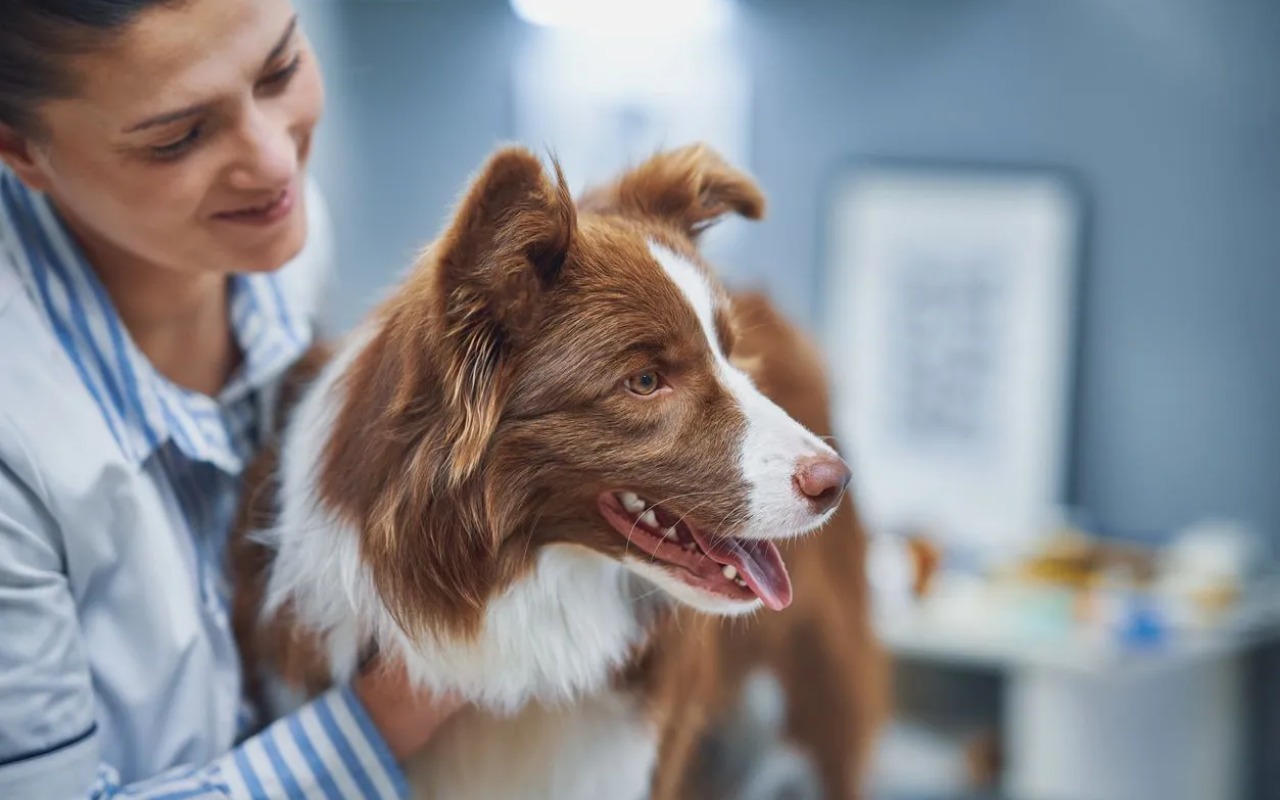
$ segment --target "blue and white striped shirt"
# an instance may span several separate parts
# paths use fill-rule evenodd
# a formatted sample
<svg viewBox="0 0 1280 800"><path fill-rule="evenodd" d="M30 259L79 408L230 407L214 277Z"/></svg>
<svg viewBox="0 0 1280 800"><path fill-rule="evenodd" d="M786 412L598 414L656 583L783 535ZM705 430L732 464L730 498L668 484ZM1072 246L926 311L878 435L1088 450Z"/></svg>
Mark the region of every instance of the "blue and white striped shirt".
<svg viewBox="0 0 1280 800"><path fill-rule="evenodd" d="M321 289L328 274L327 223L317 193L308 191L311 235L305 252L277 273L230 278L230 321L244 357L240 368L216 399L181 388L158 373L129 337L106 292L47 200L0 169L0 797L27 800L126 797L166 800L202 799L397 798L408 794L402 774L352 691L341 686L254 735L255 717L243 699L239 661L230 627L223 556L243 469L260 442L281 376L310 343Z"/></svg>

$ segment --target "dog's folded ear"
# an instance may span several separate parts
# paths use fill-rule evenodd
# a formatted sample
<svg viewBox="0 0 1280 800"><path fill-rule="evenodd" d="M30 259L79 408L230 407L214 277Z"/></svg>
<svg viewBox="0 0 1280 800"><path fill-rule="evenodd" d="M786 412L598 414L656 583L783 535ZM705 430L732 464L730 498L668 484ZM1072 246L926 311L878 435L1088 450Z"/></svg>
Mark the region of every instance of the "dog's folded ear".
<svg viewBox="0 0 1280 800"><path fill-rule="evenodd" d="M582 196L578 205L585 211L665 220L693 239L728 213L735 213L749 219L760 219L765 213L765 197L752 177L728 164L717 152L702 143L659 153L610 184L590 190Z"/></svg>

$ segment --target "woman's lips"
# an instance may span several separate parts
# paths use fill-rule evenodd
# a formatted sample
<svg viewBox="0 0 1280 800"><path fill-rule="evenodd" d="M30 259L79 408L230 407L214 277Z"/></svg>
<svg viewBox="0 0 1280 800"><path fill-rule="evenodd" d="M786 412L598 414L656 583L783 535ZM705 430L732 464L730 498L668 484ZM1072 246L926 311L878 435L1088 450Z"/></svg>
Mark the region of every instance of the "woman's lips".
<svg viewBox="0 0 1280 800"><path fill-rule="evenodd" d="M263 226L272 224L286 218L292 210L295 200L294 184L291 184L280 192L276 197L269 201L255 206L248 206L238 209L215 214L215 218L220 220L244 225Z"/></svg>

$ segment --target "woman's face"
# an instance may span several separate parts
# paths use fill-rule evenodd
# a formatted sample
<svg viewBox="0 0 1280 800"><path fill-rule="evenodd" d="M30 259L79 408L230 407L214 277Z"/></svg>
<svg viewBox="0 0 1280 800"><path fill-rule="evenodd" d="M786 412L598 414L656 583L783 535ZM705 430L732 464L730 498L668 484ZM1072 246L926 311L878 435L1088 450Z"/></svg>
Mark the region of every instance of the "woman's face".
<svg viewBox="0 0 1280 800"><path fill-rule="evenodd" d="M117 37L92 53L72 58L68 64L79 84L74 97L49 101L36 109L47 135L23 144L16 166L23 179L49 194L92 256L120 258L182 272L218 273L274 270L298 253L305 239L304 175L314 128L323 110L323 89L314 53L299 28L290 0L192 0L169 8L162 6L143 12Z"/></svg>

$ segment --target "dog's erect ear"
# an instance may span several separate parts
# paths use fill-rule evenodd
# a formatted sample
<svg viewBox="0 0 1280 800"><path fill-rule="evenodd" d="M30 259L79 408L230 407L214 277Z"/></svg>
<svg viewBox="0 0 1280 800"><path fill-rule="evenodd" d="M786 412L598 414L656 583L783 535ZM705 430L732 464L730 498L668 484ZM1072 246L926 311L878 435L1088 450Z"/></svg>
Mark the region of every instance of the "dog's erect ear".
<svg viewBox="0 0 1280 800"><path fill-rule="evenodd" d="M449 473L454 482L462 480L476 468L498 421L505 398L507 378L503 368L510 352L536 328L542 294L554 285L574 241L576 218L573 200L557 164L554 184L536 157L525 150L512 147L496 153L479 173L430 257L436 259L436 299L443 329L432 333L442 336L448 351L445 381L450 407L452 456Z"/></svg>
<svg viewBox="0 0 1280 800"><path fill-rule="evenodd" d="M507 148L493 155L470 186L433 254L439 261L440 298L445 302L445 313L450 326L483 313L514 334L526 323L540 292L552 285L565 261L573 241L576 224L574 205L557 163L555 184L550 180L535 155L521 148Z"/></svg>
<svg viewBox="0 0 1280 800"><path fill-rule="evenodd" d="M706 145L698 144L657 154L611 184L585 192L579 204L583 210L664 219L691 237L695 237L728 213L736 213L748 219L760 219L765 212L765 198L760 188L750 176L728 164L719 154Z"/></svg>

